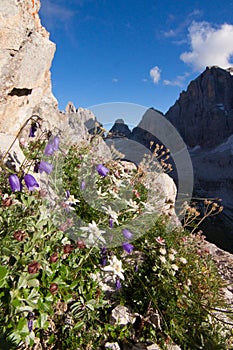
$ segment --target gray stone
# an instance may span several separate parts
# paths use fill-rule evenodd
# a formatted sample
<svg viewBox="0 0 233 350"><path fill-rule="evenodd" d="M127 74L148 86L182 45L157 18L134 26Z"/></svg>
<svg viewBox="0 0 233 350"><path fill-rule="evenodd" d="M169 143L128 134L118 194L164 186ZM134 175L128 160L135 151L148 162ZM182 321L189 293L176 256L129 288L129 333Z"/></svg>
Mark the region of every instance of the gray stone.
<svg viewBox="0 0 233 350"><path fill-rule="evenodd" d="M111 343L107 342L105 345L105 349L117 350L121 350L119 344L117 342Z"/></svg>
<svg viewBox="0 0 233 350"><path fill-rule="evenodd" d="M124 325L128 324L129 323L133 324L134 323L136 319L135 317L126 306L121 305L117 305L112 311L111 314L111 321L113 324Z"/></svg>
<svg viewBox="0 0 233 350"><path fill-rule="evenodd" d="M29 0L20 1L10 0L1 0L0 5L0 81L1 90L0 95L0 132L16 135L18 131L25 121L33 114L37 114L50 121L52 127L58 122L59 118L57 107L57 102L52 93L51 87L50 70L51 63L55 52L55 44L49 40L49 34L41 24L38 14L40 6L40 0L33 1Z"/></svg>

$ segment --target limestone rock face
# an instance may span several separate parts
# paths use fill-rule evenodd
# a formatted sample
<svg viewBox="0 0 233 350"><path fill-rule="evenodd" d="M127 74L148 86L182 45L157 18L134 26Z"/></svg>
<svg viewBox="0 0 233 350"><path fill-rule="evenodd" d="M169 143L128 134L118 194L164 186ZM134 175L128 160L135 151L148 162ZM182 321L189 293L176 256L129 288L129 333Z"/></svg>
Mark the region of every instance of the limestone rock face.
<svg viewBox="0 0 233 350"><path fill-rule="evenodd" d="M221 213L204 221L202 228L205 234L210 241L215 243L223 249L233 252L233 146L233 77L231 74L231 69L225 70L217 67L208 68L196 79L190 83L186 92L181 93L180 98L176 102L169 110L165 116L177 129L188 146L194 170L194 197L207 198L221 198L224 209Z"/></svg>
<svg viewBox="0 0 233 350"><path fill-rule="evenodd" d="M186 91L181 93L179 98L173 106L168 111L165 115L168 120L176 127L182 136L186 144L191 147L198 145L206 148L210 148L218 145L233 133L233 77L231 74L231 69L225 70L218 67L207 68L203 73L190 83Z"/></svg>
<svg viewBox="0 0 233 350"><path fill-rule="evenodd" d="M26 0L22 1L10 0L1 0L0 5L0 90L0 132L15 135L22 125L31 115L36 114L45 119L50 120L53 126L58 119L57 106L57 102L53 95L51 90L50 69L55 50L55 44L49 40L49 34L41 24L38 14L40 4L40 0Z"/></svg>

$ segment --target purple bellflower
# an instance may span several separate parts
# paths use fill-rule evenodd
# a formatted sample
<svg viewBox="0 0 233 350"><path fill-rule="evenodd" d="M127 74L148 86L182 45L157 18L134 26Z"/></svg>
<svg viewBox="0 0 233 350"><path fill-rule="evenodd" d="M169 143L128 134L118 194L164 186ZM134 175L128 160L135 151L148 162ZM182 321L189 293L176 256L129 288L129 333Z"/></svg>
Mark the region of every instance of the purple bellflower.
<svg viewBox="0 0 233 350"><path fill-rule="evenodd" d="M48 143L45 148L44 153L46 156L53 155L54 151L54 148L52 144Z"/></svg>
<svg viewBox="0 0 233 350"><path fill-rule="evenodd" d="M60 142L60 140L58 136L55 136L52 143L54 151L58 151Z"/></svg>
<svg viewBox="0 0 233 350"><path fill-rule="evenodd" d="M28 328L29 332L32 332L33 328L33 326L34 314L31 312L29 312L27 316L28 322Z"/></svg>
<svg viewBox="0 0 233 350"><path fill-rule="evenodd" d="M50 156L48 155L53 155L53 153L59 149L60 140L58 136L55 136L51 143L48 143L45 148L44 153L45 155Z"/></svg>
<svg viewBox="0 0 233 350"><path fill-rule="evenodd" d="M39 187L39 185L34 177L30 174L26 174L24 177L24 180L27 187L29 191L35 191L33 190L37 187Z"/></svg>
<svg viewBox="0 0 233 350"><path fill-rule="evenodd" d="M16 174L11 174L13 175L10 175L8 179L9 179L10 186L12 191L14 192L19 191L21 191L22 187L20 180Z"/></svg>
<svg viewBox="0 0 233 350"><path fill-rule="evenodd" d="M127 229L123 229L122 232L123 236L128 240L131 240L133 236L132 232L131 232Z"/></svg>
<svg viewBox="0 0 233 350"><path fill-rule="evenodd" d="M128 242L124 242L122 245L123 249L128 253L131 253L133 251L134 247L133 245Z"/></svg>
<svg viewBox="0 0 233 350"><path fill-rule="evenodd" d="M82 180L80 187L81 190L85 190L86 186L86 184L84 180Z"/></svg>
<svg viewBox="0 0 233 350"><path fill-rule="evenodd" d="M29 137L35 137L35 134L38 128L39 124L36 122L34 122L31 126L29 133Z"/></svg>
<svg viewBox="0 0 233 350"><path fill-rule="evenodd" d="M106 177L109 171L109 169L104 166L105 165L99 164L96 166L96 169L100 176L105 177Z"/></svg>
<svg viewBox="0 0 233 350"><path fill-rule="evenodd" d="M101 265L104 266L106 265L107 261L107 249L106 247L102 247L101 252Z"/></svg>
<svg viewBox="0 0 233 350"><path fill-rule="evenodd" d="M110 216L109 223L109 227L112 228L113 228L114 222L114 221Z"/></svg>
<svg viewBox="0 0 233 350"><path fill-rule="evenodd" d="M45 161L41 161L38 167L38 168L41 174L43 171L46 172L48 174L50 174L51 173L53 169L53 165Z"/></svg>
<svg viewBox="0 0 233 350"><path fill-rule="evenodd" d="M116 283L116 291L120 289L122 287L121 284L120 279L117 278Z"/></svg>

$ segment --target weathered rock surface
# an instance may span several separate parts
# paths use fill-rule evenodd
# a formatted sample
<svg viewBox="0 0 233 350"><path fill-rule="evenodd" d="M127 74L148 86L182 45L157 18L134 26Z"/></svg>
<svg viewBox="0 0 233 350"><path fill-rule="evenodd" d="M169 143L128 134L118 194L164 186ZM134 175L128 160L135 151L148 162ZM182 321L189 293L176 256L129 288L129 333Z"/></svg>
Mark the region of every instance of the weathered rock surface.
<svg viewBox="0 0 233 350"><path fill-rule="evenodd" d="M194 197L221 198L224 209L220 214L204 221L202 228L210 241L215 243L220 247L233 253L233 135L233 77L230 73L230 69L226 70L216 67L207 68L200 76L190 83L186 92L182 92L179 99L168 111L165 116L177 129L188 146L193 165L194 173Z"/></svg>
<svg viewBox="0 0 233 350"><path fill-rule="evenodd" d="M23 124L31 115L36 114L49 120L53 126L58 120L57 102L53 95L51 90L50 69L55 50L55 44L49 40L49 34L41 24L38 14L40 4L40 0L26 0L22 1L10 0L1 0L0 5L0 84L1 88L0 95L0 132L15 135Z"/></svg>
<svg viewBox="0 0 233 350"><path fill-rule="evenodd" d="M194 196L202 198L218 198L222 199L221 204L224 208L222 212L203 221L202 229L210 242L216 243L219 247L233 253L233 135L227 139L227 141L212 149L207 151L203 149L197 149L193 151L190 151L194 172Z"/></svg>
<svg viewBox="0 0 233 350"><path fill-rule="evenodd" d="M131 134L131 132L128 126L128 125L125 124L123 119L117 119L114 124L112 128L110 129L109 133L110 133L112 137L125 137L130 138Z"/></svg>
<svg viewBox="0 0 233 350"><path fill-rule="evenodd" d="M182 136L186 144L191 147L200 146L206 148L210 148L220 144L233 133L233 77L229 70L225 70L218 67L207 68L203 73L190 83L186 91L181 93L179 98L173 106L168 111L165 116L177 129Z"/></svg>

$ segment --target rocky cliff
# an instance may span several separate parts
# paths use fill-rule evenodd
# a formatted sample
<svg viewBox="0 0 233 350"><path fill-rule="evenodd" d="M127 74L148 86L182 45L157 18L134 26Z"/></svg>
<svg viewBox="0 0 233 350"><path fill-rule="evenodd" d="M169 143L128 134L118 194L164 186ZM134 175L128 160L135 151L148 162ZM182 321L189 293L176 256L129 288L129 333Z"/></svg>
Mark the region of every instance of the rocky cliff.
<svg viewBox="0 0 233 350"><path fill-rule="evenodd" d="M55 44L49 40L49 34L41 24L38 14L40 4L40 0L26 0L22 1L10 0L0 0L0 85L1 89L0 94L0 132L15 135L24 122L33 114L37 114L42 117L49 120L53 124L58 121L57 102L53 95L51 90L50 69L55 50Z"/></svg>
<svg viewBox="0 0 233 350"><path fill-rule="evenodd" d="M210 148L218 145L229 137L233 132L233 77L230 73L231 69L225 70L218 67L207 68L203 73L190 83L186 91L181 93L179 98L173 106L168 111L165 116L177 129L182 136L186 144L191 147L200 146L206 148Z"/></svg>
<svg viewBox="0 0 233 350"><path fill-rule="evenodd" d="M177 128L189 149L194 171L194 190L193 195L196 197L217 198L221 198L224 208L223 212L205 221L202 227L204 229L208 239L224 249L233 252L233 77L230 70L224 70L218 67L207 68L202 74L189 84L187 91L181 93L179 98L164 116Z"/></svg>

